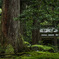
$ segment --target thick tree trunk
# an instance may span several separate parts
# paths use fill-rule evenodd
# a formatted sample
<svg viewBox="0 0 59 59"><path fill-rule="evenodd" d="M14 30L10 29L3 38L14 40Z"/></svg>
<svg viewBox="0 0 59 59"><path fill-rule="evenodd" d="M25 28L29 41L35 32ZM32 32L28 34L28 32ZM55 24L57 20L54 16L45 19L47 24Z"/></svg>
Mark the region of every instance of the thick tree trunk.
<svg viewBox="0 0 59 59"><path fill-rule="evenodd" d="M2 32L5 40L6 37L8 43L11 43L13 46L15 50L15 52L18 52L18 50L22 50L23 46L23 39L22 41L20 34L19 36L20 32L19 33L20 29L20 21L19 20L15 21L14 19L19 16L20 12L20 0L4 0L3 3L3 9L2 13L3 11L2 16Z"/></svg>

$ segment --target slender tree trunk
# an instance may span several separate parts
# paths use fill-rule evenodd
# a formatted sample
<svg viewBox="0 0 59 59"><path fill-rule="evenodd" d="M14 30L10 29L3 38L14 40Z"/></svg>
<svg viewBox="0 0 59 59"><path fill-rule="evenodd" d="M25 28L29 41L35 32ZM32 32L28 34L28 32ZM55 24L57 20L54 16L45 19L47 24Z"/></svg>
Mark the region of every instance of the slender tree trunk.
<svg viewBox="0 0 59 59"><path fill-rule="evenodd" d="M20 49L20 52L23 48L23 41L20 35L20 21L19 20L15 21L14 19L19 16L20 12L20 0L3 0L3 6L2 13L3 11L2 16L2 28L3 38L4 36L3 40L3 42L5 38L7 42L13 45L13 46L15 50L15 52L18 52Z"/></svg>
<svg viewBox="0 0 59 59"><path fill-rule="evenodd" d="M35 17L33 21L33 26L36 28L32 30L32 44L38 44L38 43L40 39L40 31L39 33L40 27L40 22L38 22L38 20L39 19L38 16L39 18L39 12L35 12L35 10L33 13L34 17ZM33 9L38 11L40 8L41 0L36 0L38 1L34 3L35 2L33 2L34 4L33 7ZM37 20L36 18L37 18L38 18ZM38 2L39 2L39 3L38 4Z"/></svg>
<svg viewBox="0 0 59 59"><path fill-rule="evenodd" d="M37 28L37 20L33 20L33 26L36 28L32 30L32 44L37 44L39 41L40 33L39 32L39 28ZM38 25L39 25L39 24L38 23Z"/></svg>

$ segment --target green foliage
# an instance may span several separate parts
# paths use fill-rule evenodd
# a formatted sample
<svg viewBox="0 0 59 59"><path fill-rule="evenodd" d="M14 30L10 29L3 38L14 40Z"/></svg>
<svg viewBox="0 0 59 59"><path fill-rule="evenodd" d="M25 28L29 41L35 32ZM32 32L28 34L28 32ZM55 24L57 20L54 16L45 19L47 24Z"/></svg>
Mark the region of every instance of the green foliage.
<svg viewBox="0 0 59 59"><path fill-rule="evenodd" d="M58 16L59 14L58 9L59 11L58 2L59 4L58 0L56 1L51 1L43 0L45 1L34 0L36 1L32 0L28 2L31 2L27 8L28 9L24 10L22 14L20 15L22 16L26 16L21 19L30 20L32 16L33 19L36 19L40 21L43 20L50 20L48 21L58 20L59 17ZM39 5L40 5L40 6L39 7ZM36 8L35 9L35 7L36 7Z"/></svg>
<svg viewBox="0 0 59 59"><path fill-rule="evenodd" d="M13 49L12 45L8 44L10 45L7 45L5 52L6 54L10 54L14 53L14 49Z"/></svg>
<svg viewBox="0 0 59 59"><path fill-rule="evenodd" d="M47 21L43 21L45 22L40 23L40 25L48 25L52 25L52 23ZM48 23L49 23L50 24L48 24Z"/></svg>
<svg viewBox="0 0 59 59"><path fill-rule="evenodd" d="M32 37L32 24L33 22L34 21L30 20L26 22L26 32L24 32L28 35L24 37L24 41L25 40L29 42L31 41Z"/></svg>
<svg viewBox="0 0 59 59"><path fill-rule="evenodd" d="M24 24L25 29L26 28L27 37L26 35L25 40L29 41L31 41L32 37L32 30L34 29L38 29L42 26L41 25L49 25L47 24L52 25L53 25L58 29L59 29L59 25L55 22L57 21L58 23L59 19L59 15L58 17L59 13L59 1L58 0L54 1L56 0L28 0L25 2L26 1L22 2L26 4L26 6L24 10L23 9L21 14L18 18L18 20L19 18L22 23L22 25L25 21L26 25ZM36 20L37 20L36 25L37 26L34 25L33 27L33 21ZM38 24L39 22L40 24L40 25ZM22 8L23 8L23 7L22 6ZM16 19L17 19L17 18L16 17ZM25 32L25 31L24 30L24 32ZM27 40L27 39L28 39L29 40Z"/></svg>

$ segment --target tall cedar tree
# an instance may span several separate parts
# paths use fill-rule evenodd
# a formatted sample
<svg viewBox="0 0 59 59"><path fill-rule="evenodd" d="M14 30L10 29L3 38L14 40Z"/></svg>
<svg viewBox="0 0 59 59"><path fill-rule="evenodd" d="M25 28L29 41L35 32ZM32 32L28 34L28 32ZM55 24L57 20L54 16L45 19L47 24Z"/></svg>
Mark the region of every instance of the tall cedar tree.
<svg viewBox="0 0 59 59"><path fill-rule="evenodd" d="M12 44L13 48L14 46L15 52L21 51L23 48L23 41L20 35L20 21L19 20L15 21L14 19L18 17L20 13L20 0L3 0L2 14L2 29L3 41L3 45L5 41L5 45L7 43L8 44Z"/></svg>

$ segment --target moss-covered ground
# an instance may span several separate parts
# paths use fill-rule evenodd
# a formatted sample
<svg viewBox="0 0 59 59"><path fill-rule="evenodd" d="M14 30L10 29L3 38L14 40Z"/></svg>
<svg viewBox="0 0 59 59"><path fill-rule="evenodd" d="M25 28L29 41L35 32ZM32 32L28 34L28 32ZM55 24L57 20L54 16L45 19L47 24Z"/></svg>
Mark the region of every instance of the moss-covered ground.
<svg viewBox="0 0 59 59"><path fill-rule="evenodd" d="M24 54L20 56L18 55L17 57L16 55L14 56L10 55L5 57L6 58L0 58L1 59L59 59L59 53L52 53L48 52L36 51L33 51L29 52L23 52Z"/></svg>
<svg viewBox="0 0 59 59"><path fill-rule="evenodd" d="M59 54L57 53L44 52L40 51L42 52L38 51L33 51L35 52L29 52L29 53L22 56L21 55L21 59L59 59Z"/></svg>

